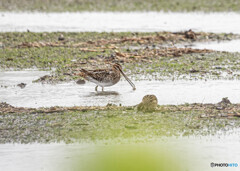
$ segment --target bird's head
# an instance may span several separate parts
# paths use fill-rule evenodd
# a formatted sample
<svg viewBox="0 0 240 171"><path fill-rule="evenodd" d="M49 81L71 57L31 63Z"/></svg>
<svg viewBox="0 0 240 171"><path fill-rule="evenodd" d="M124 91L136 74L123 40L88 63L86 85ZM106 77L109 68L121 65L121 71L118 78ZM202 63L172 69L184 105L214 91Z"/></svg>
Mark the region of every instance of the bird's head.
<svg viewBox="0 0 240 171"><path fill-rule="evenodd" d="M134 91L135 89L136 91L136 87L135 86L129 78L124 74L122 70L122 66L120 64L116 63L114 64L113 65L113 69L118 70L116 71L120 71L121 75L122 74L132 87Z"/></svg>
<svg viewBox="0 0 240 171"><path fill-rule="evenodd" d="M115 65L114 63L112 67L116 70L122 71L122 67L119 63L115 63Z"/></svg>

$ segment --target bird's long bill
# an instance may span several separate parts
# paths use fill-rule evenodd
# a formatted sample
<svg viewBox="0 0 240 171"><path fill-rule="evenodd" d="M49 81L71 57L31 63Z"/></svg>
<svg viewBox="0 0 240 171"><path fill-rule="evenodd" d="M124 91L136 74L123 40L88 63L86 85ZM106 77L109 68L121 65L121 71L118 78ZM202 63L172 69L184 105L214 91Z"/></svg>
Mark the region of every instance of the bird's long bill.
<svg viewBox="0 0 240 171"><path fill-rule="evenodd" d="M136 87L135 86L129 78L125 75L121 69L119 69L121 73L125 78L128 82L133 88L135 91Z"/></svg>

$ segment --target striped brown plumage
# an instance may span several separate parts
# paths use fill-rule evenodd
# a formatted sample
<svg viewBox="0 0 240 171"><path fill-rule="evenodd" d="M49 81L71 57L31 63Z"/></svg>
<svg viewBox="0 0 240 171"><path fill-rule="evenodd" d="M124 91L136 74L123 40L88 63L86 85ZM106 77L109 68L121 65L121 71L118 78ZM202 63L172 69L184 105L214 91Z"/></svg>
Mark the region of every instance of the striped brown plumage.
<svg viewBox="0 0 240 171"><path fill-rule="evenodd" d="M104 89L104 87L106 87L114 85L119 82L121 75L122 74L133 88L134 90L136 89L135 86L127 76L123 73L122 68L120 64L117 63L112 65L112 68L107 69L103 69L89 70L81 69L81 72L76 75L78 75L89 81L94 83L98 85L95 88L96 92L99 85L100 86L102 87L102 92Z"/></svg>

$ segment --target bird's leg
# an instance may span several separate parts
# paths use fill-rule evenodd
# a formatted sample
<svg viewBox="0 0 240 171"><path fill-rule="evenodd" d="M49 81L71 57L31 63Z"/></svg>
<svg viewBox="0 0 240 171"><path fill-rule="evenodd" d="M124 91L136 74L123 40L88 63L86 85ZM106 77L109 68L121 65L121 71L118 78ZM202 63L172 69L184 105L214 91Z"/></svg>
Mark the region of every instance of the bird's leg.
<svg viewBox="0 0 240 171"><path fill-rule="evenodd" d="M95 91L97 91L98 85L95 87Z"/></svg>
<svg viewBox="0 0 240 171"><path fill-rule="evenodd" d="M102 87L102 91L104 91L104 87Z"/></svg>

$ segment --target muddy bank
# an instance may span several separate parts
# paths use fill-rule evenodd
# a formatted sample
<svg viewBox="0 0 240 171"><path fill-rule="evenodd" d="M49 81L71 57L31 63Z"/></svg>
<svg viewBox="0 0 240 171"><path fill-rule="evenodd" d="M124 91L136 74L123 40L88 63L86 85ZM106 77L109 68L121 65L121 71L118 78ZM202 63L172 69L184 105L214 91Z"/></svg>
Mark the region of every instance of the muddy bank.
<svg viewBox="0 0 240 171"><path fill-rule="evenodd" d="M108 105L104 107L62 107L40 108L20 108L14 107L5 103L1 103L0 108L1 112L0 117L0 143L18 142L22 143L37 142L57 142L62 141L66 142L87 141L92 141L108 139L123 138L132 138L137 137L142 139L149 137L156 138L168 136L206 135L213 135L219 131L224 131L238 128L240 124L239 119L240 104L232 104L227 99L223 99L222 101L216 104L194 104L158 106L155 111L148 113L136 110L136 107L124 107L112 105Z"/></svg>
<svg viewBox="0 0 240 171"><path fill-rule="evenodd" d="M208 50L185 49L171 48L165 48L157 50L131 50L127 52L116 51L114 50L103 52L82 52L77 49L59 49L48 47L50 48L28 50L30 49L16 50L7 50L3 53L0 54L3 60L0 65L6 70L12 67L17 69L30 68L34 66L42 70L55 68L53 73L35 80L36 82L49 83L67 82L72 81L76 81L81 78L75 75L75 74L79 72L81 68L88 69L110 68L111 67L110 63L121 63L125 73L136 80L210 80L223 79L232 80L240 78L239 61L240 53L214 52L209 53Z"/></svg>
<svg viewBox="0 0 240 171"><path fill-rule="evenodd" d="M180 48L176 45L187 43L229 40L239 38L239 35L231 34L218 34L197 32L189 31L170 33L171 32L148 33L1 33L0 35L3 39L0 57L1 59L0 64L1 68L7 70L10 68L15 69L19 69L36 67L40 69L50 69L55 68L55 72L49 76L42 77L37 81L44 82L56 82L78 80L79 78L74 75L80 68L91 69L111 67L108 64L117 62L122 64L125 72L137 79L157 79L155 80L176 79L239 79L239 53L217 52L205 49L193 49L188 47Z"/></svg>
<svg viewBox="0 0 240 171"><path fill-rule="evenodd" d="M99 33L97 32L55 32L51 33L43 32L39 33L29 32L12 32L14 33L8 32L0 33L2 48L13 48L48 47L46 46L55 47L64 47L87 48L85 47L101 48L105 47L110 49L115 47L129 45L137 45L135 46L143 45L147 45L151 46L153 44L157 45L166 44L173 44L187 42L201 42L216 41L231 40L240 38L239 34L234 34L220 33L220 34L205 32L198 32L186 29L186 31L170 32L156 32L152 33L142 32L112 32L108 33L104 32Z"/></svg>

